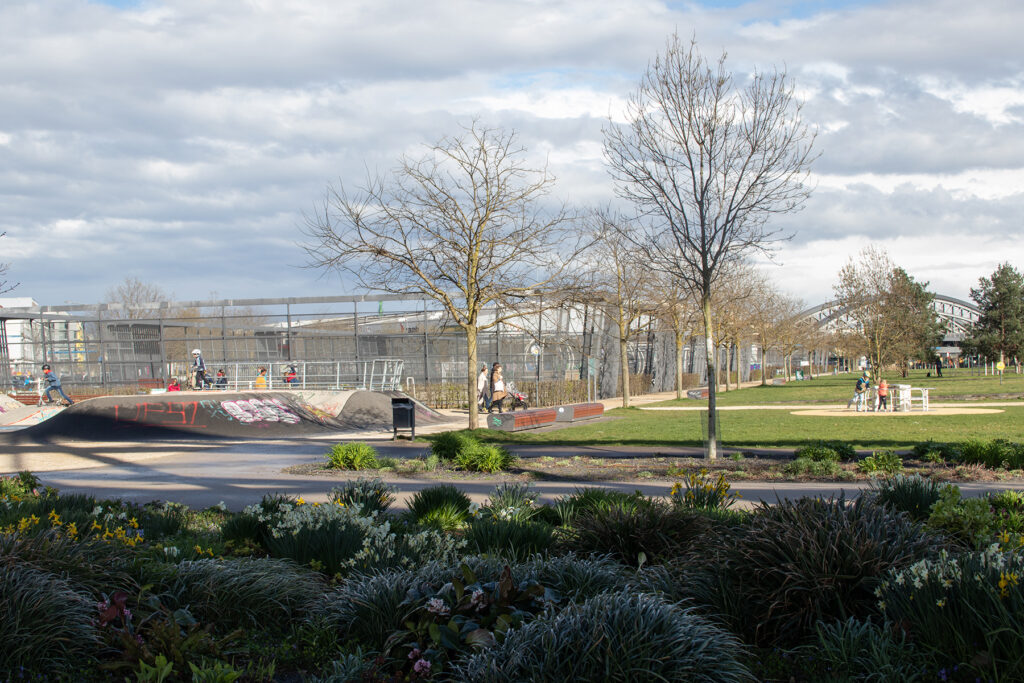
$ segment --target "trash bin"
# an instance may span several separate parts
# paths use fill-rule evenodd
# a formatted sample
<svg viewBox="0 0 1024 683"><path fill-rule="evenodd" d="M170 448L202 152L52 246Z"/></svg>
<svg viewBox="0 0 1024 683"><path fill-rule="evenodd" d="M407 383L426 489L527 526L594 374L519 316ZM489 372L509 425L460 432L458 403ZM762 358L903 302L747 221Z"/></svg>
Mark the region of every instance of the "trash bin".
<svg viewBox="0 0 1024 683"><path fill-rule="evenodd" d="M393 418L393 430L394 428L393 440L398 438L399 430L409 430L413 439L415 438L415 406L413 400L408 397L394 397L391 399Z"/></svg>

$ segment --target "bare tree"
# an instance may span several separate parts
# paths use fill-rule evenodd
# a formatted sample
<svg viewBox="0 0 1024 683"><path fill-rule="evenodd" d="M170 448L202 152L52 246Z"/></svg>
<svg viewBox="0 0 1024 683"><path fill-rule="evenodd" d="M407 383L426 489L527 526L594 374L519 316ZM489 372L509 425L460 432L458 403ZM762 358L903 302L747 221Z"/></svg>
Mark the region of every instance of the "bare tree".
<svg viewBox="0 0 1024 683"><path fill-rule="evenodd" d="M628 354L628 345L631 338L641 330L632 328L641 318L652 313L654 308L650 294L652 281L650 268L638 258L638 254L624 237L623 217L607 212L599 212L594 215L594 243L590 251L590 297L602 307L606 316L616 324L618 334L622 407L630 407L630 370Z"/></svg>
<svg viewBox="0 0 1024 683"><path fill-rule="evenodd" d="M343 187L329 188L325 199L307 219L305 233L309 240L305 246L310 266L347 273L369 290L418 296L435 300L466 334L468 363L467 392L470 428L477 427L477 340L479 331L538 311L538 305L553 306L575 252L563 250L573 219L563 207L550 208L546 199L555 180L545 168L531 168L514 132L484 127L475 122L459 136L442 138L419 159L404 157L390 175L370 176L356 196L349 196ZM485 320L480 315L489 305L496 313Z"/></svg>
<svg viewBox="0 0 1024 683"><path fill-rule="evenodd" d="M894 263L883 248L873 245L866 248L842 268L834 288L837 306L852 323L853 331L876 371L880 371L886 366L899 362L904 377L909 359L931 352L931 348L941 340L941 327L931 306L932 295L927 292L925 284L918 283Z"/></svg>
<svg viewBox="0 0 1024 683"><path fill-rule="evenodd" d="M4 279L0 279L0 294L2 294L10 291L17 287L19 283L10 284L8 280ZM9 263L0 263L0 278L6 275L9 269ZM6 237L6 232L0 233L0 238Z"/></svg>
<svg viewBox="0 0 1024 683"><path fill-rule="evenodd" d="M144 282L135 277L126 277L122 283L108 289L106 296L106 303L118 305L108 309L114 319L137 319L150 318L154 316L153 310L143 306L144 304L169 301L172 297L159 286L151 283Z"/></svg>
<svg viewBox="0 0 1024 683"><path fill-rule="evenodd" d="M655 312L673 333L675 352L675 387L677 399L683 399L683 373L684 347L694 337L701 320L700 309L690 292L682 281L668 274L655 271L656 281L652 286L652 295L656 308Z"/></svg>
<svg viewBox="0 0 1024 683"><path fill-rule="evenodd" d="M708 377L708 458L716 458L715 377L711 296L724 269L752 250L765 250L784 236L768 226L769 217L798 209L810 192L806 182L812 160L813 134L803 122L800 105L784 72L754 73L745 86L737 86L725 66L725 54L714 65L702 56L693 40L687 47L673 34L662 54L651 64L628 103L625 125L609 124L605 130L605 155L620 196L634 203L644 220L632 238L651 267L678 275L699 295L703 318Z"/></svg>

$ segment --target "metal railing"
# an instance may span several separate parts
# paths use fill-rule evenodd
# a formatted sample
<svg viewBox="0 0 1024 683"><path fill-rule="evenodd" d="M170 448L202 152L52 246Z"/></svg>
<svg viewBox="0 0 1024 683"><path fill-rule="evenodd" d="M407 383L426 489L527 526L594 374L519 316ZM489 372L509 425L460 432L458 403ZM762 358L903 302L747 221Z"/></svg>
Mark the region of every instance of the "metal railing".
<svg viewBox="0 0 1024 683"><path fill-rule="evenodd" d="M376 391L401 390L404 361L400 359L374 359L370 361L315 361L239 362L223 364L207 363L207 383L215 389L229 390L276 389L354 390L359 389ZM183 386L188 386L189 368L187 364L172 364L172 376L177 377ZM265 370L262 384L259 380L261 368ZM218 372L223 372L223 376L218 378ZM294 377L290 374L294 368Z"/></svg>

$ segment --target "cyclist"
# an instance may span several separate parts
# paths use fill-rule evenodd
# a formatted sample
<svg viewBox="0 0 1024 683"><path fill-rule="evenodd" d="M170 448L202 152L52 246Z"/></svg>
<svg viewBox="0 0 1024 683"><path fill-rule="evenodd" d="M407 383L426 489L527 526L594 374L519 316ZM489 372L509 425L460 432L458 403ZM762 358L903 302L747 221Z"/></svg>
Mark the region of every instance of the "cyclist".
<svg viewBox="0 0 1024 683"><path fill-rule="evenodd" d="M62 388L61 381L59 377L52 370L49 364L43 364L42 369L47 386L44 392L45 400L49 403L53 402L51 395L51 391L56 390L65 401L70 405L74 403L72 399L66 395Z"/></svg>

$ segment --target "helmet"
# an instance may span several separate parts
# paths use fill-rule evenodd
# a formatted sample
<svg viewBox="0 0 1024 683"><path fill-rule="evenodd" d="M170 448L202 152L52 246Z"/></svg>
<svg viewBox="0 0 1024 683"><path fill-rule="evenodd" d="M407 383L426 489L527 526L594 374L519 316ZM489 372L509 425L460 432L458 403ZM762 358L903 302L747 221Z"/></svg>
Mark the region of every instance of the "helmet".
<svg viewBox="0 0 1024 683"><path fill-rule="evenodd" d="M199 355L201 354L201 350L197 348L192 350L192 355Z"/></svg>
<svg viewBox="0 0 1024 683"><path fill-rule="evenodd" d="M49 364L43 364L41 367L42 370L50 370L51 368Z"/></svg>
<svg viewBox="0 0 1024 683"><path fill-rule="evenodd" d="M866 370L863 372L863 376L869 378L870 378L870 372Z"/></svg>

